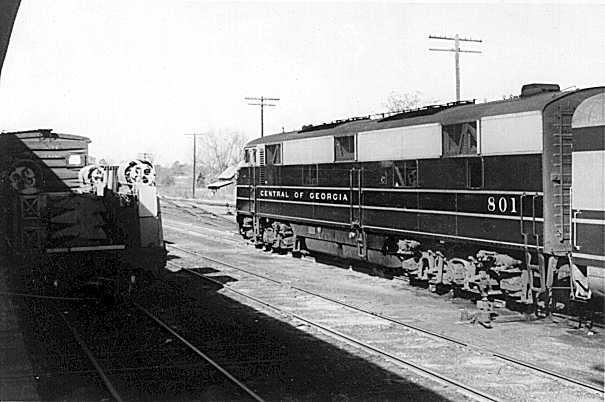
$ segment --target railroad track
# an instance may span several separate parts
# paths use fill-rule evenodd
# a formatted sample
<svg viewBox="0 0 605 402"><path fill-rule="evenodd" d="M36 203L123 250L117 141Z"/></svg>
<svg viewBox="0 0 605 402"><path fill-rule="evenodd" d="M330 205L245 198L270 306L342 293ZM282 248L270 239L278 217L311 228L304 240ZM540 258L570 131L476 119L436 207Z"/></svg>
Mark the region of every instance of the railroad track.
<svg viewBox="0 0 605 402"><path fill-rule="evenodd" d="M178 201L162 197L161 200L163 205L166 204L191 216L202 219L207 219L209 216L229 222L233 222L225 217L212 212L197 205L192 201ZM228 207L225 205L226 209ZM220 205L216 205L217 207Z"/></svg>
<svg viewBox="0 0 605 402"><path fill-rule="evenodd" d="M133 301L133 305L155 323L175 337L197 355L202 358L234 384L252 399L261 402L265 401L242 382L236 378L227 370L181 335L168 324L149 311L142 306Z"/></svg>
<svg viewBox="0 0 605 402"><path fill-rule="evenodd" d="M271 302L262 297L238 290L207 275L185 267L179 267L191 274L222 286L226 289L281 313L291 316L311 326L392 360L452 386L462 389L473 397L485 400L497 400L510 398L506 392L498 392L498 388L488 384L497 384L500 371L514 368L524 373L520 383L527 385L527 378L533 377L538 383L549 381L547 389L570 393L569 397L574 397L574 392L579 393L575 396L603 398L603 388L532 363L482 347L471 344L467 341L432 331L417 325L410 324L334 298L278 280L274 278L236 266L228 262L206 256L196 251L172 245L173 248L221 266L241 274L247 275L278 287L270 291L266 289L262 290L263 295L280 294L287 299L295 299L301 295L335 306L363 315L372 320L377 320L388 326L388 330L392 332L393 327L405 331L405 337L413 333L416 344L440 342L440 344L431 346L439 349L457 350L449 364L466 361L461 354L471 357L472 365L479 367L499 367L497 374L485 372L479 375L485 378L494 377L491 381L484 381L493 394L466 384L454 375L444 375L448 365L442 365L441 372L421 365L414 361L404 358L398 353L394 353L372 345L353 336L331 328L305 315L294 312L296 308L280 306L278 302ZM283 296L285 288L287 296Z"/></svg>
<svg viewBox="0 0 605 402"><path fill-rule="evenodd" d="M70 331L81 349L84 353L89 361L93 366L95 371L102 381L106 389L114 400L118 402L124 401L124 397L119 393L103 367L90 349L80 334L72 324L60 310L55 306L52 307L56 314Z"/></svg>
<svg viewBox="0 0 605 402"><path fill-rule="evenodd" d="M147 370L160 370L165 371L171 369L195 369L201 366L196 364L174 364L170 366L153 365L136 368L109 367L101 362L104 358L98 358L95 353L77 328L77 324L72 323L66 314L56 307L52 308L71 333L78 345L94 368L94 372L102 381L105 388L114 400L119 402L132 399L132 397L124 397L129 391L132 395L132 390L117 391L119 388L111 378L124 373L129 375L133 372L139 372ZM142 305L133 301L131 304L134 311L139 313L146 318L149 323L176 338L186 349L202 359L222 376L237 388L239 400L243 394L248 399L258 401L265 401L226 369L211 358L168 324ZM163 357L168 361L182 353L171 350L170 357ZM85 371L81 373L91 373ZM154 353L153 349L150 353Z"/></svg>
<svg viewBox="0 0 605 402"><path fill-rule="evenodd" d="M164 225L166 229L172 230L197 237L203 238L216 244L221 244L225 242L236 245L244 245L246 243L226 235L224 230L204 227L204 229L212 232L212 235L206 235L194 230L185 230L181 227L177 227L166 223ZM551 315L557 319L566 320L570 322L575 322L580 327L585 323L579 319L579 317L560 312L555 312ZM179 204L169 199L173 207L186 213L189 215L201 218L200 215L188 210L188 206ZM597 321L591 321L590 325L601 329L605 329L605 322ZM228 219L220 216L218 217L232 223L234 223ZM195 207L194 208L202 209L203 208ZM199 229L198 225L195 229Z"/></svg>

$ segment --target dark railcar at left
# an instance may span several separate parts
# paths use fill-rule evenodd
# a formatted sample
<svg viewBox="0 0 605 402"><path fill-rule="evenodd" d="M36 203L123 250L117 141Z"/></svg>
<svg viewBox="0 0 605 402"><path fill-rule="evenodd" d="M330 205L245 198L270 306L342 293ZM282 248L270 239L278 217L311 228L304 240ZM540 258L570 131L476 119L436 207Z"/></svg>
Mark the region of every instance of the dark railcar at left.
<svg viewBox="0 0 605 402"><path fill-rule="evenodd" d="M19 269L26 270L37 278L45 278L58 286L69 289L89 282L102 283L115 289L121 281L134 282L137 274L143 271L157 271L165 265L166 257L153 166L147 161L130 161L119 166L105 166L89 164L88 145L90 141L87 137L55 133L45 129L0 134L0 254L8 256Z"/></svg>

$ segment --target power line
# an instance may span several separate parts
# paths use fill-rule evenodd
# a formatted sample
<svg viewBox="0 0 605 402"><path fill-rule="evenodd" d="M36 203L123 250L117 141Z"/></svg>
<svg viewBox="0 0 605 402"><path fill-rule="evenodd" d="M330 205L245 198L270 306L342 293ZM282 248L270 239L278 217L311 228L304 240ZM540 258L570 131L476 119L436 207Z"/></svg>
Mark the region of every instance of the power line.
<svg viewBox="0 0 605 402"><path fill-rule="evenodd" d="M275 104L267 103L264 102L267 101L278 101L281 99L277 98L271 98L262 96L260 97L247 97L243 98L246 100L255 101L260 101L260 103L248 103L248 105L260 106L261 124L261 139L264 135L264 107L267 106L276 106Z"/></svg>
<svg viewBox="0 0 605 402"><path fill-rule="evenodd" d="M197 144L196 140L198 136L206 135L203 133L192 133L190 134L183 134L186 136L192 136L193 138L193 167L192 188L192 198L195 198L196 180L196 156Z"/></svg>
<svg viewBox="0 0 605 402"><path fill-rule="evenodd" d="M481 51L469 50L464 50L460 49L459 42L473 42L482 43L481 39L464 38L460 38L458 34L453 37L441 36L433 35L429 35L429 39L449 40L454 41L454 48L448 49L429 48L430 51L436 51L455 52L455 63L456 85L456 101L460 101L460 68L459 53L482 53Z"/></svg>

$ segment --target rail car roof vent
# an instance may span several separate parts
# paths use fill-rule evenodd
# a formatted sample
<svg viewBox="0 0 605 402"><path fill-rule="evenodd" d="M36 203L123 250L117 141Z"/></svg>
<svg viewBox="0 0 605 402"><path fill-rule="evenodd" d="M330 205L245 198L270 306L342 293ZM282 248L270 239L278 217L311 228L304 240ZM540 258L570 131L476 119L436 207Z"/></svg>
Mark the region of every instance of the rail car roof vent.
<svg viewBox="0 0 605 402"><path fill-rule="evenodd" d="M560 86L556 84L533 83L531 84L527 84L522 86L521 93L520 97L527 97L532 96L543 93L550 92L560 92Z"/></svg>
<svg viewBox="0 0 605 402"><path fill-rule="evenodd" d="M384 113L379 121L382 122L401 119L424 116L431 115L439 112L443 110L459 106L475 104L475 99L471 100L457 101L444 104L433 105L429 105L418 108L392 112Z"/></svg>
<svg viewBox="0 0 605 402"><path fill-rule="evenodd" d="M359 117L355 117L342 120L336 120L329 123L325 123L317 125L313 125L311 124L302 126L301 130L297 131L300 133L320 130L327 129L331 129L346 123L357 121L370 119L370 116L363 116Z"/></svg>

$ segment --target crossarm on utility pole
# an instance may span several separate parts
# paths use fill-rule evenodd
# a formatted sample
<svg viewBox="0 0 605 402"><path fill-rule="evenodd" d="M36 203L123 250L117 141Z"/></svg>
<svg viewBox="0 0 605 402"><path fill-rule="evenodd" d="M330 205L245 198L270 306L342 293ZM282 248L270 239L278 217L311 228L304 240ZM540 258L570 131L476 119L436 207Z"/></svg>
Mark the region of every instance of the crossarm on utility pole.
<svg viewBox="0 0 605 402"><path fill-rule="evenodd" d="M430 51L453 52L455 53L455 65L456 87L456 101L460 101L460 63L459 61L460 53L481 53L481 51L469 50L461 50L459 44L461 41L466 42L475 42L482 43L481 39L464 38L460 38L458 34L453 37L441 36L433 35L429 35L429 39L449 40L454 41L454 48L448 49L429 48Z"/></svg>
<svg viewBox="0 0 605 402"><path fill-rule="evenodd" d="M278 101L281 99L277 98L271 98L262 96L260 97L246 97L243 99L253 101L259 101L259 103L247 103L250 105L256 106L260 106L261 129L261 139L264 135L264 107L267 106L276 106L276 104L267 103L264 101Z"/></svg>

